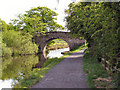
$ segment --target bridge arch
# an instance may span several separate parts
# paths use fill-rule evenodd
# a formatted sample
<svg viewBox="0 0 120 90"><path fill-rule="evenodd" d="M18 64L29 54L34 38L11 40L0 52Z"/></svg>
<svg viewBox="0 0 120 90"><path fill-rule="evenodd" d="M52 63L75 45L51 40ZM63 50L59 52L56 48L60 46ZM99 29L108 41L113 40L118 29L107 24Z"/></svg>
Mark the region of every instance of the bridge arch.
<svg viewBox="0 0 120 90"><path fill-rule="evenodd" d="M64 41L68 44L69 49L71 49L70 46L69 42L64 38L58 37L60 38L56 37L58 38L49 38L49 40L46 40L44 46L43 44L43 49L40 50L42 51L45 58L47 59L46 51L48 43L53 40L58 39L60 39Z"/></svg>
<svg viewBox="0 0 120 90"><path fill-rule="evenodd" d="M46 57L46 49L45 49L48 42L54 39L61 39L67 42L71 51L73 49L75 48L80 45L82 45L80 44L84 42L85 41L79 38L71 38L69 32L47 32L49 33L45 33L45 35L41 34L40 33L33 36L34 39L36 44L39 45L39 52L42 53L43 53L45 59Z"/></svg>
<svg viewBox="0 0 120 90"><path fill-rule="evenodd" d="M46 50L47 48L50 49L50 51L52 52L51 50L56 50L56 49L63 49L63 48L66 48L67 51L69 51L70 49L68 43L64 40L60 38L52 38L52 39L50 39L46 43L48 44L46 44L45 48L44 48L44 52L48 50ZM53 54L52 53L47 53L47 52L45 53L46 55L44 56L51 57L51 56L54 57L54 54L59 55L56 53L53 52ZM53 41L52 43L54 43L51 45L51 41ZM55 41L55 42L54 42Z"/></svg>

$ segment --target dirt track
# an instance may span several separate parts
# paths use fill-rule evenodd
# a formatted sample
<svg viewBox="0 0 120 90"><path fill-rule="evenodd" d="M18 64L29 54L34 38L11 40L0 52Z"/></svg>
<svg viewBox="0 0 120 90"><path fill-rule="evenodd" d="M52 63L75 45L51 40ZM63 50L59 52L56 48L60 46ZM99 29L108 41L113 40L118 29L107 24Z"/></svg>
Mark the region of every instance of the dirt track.
<svg viewBox="0 0 120 90"><path fill-rule="evenodd" d="M76 53L74 53L62 61L54 67L46 74L45 75L41 81L32 87L33 88L88 88L88 86L86 80L86 76L83 71L83 57L84 53L83 55L84 50L82 50Z"/></svg>

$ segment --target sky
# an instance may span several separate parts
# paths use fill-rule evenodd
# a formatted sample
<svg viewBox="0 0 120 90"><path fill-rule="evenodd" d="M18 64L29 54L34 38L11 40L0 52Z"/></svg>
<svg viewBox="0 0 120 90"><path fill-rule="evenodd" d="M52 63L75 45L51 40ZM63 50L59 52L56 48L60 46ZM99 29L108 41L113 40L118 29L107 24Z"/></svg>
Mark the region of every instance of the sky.
<svg viewBox="0 0 120 90"><path fill-rule="evenodd" d="M75 1L73 0L59 0L59 5L57 1L58 0L0 0L0 18L6 22L7 23L11 22L9 21L16 18L18 18L16 17L20 14L24 14L26 10L27 11L31 9L31 8L41 6L45 6L53 10L56 8L58 9L56 10L55 11L59 14L57 18L58 18L57 22L62 25L65 26L65 22L63 22L64 16L65 18L64 9L67 8L70 2Z"/></svg>
<svg viewBox="0 0 120 90"><path fill-rule="evenodd" d="M5 0L0 0L0 18L6 22L7 24L11 21L10 20L17 18L18 15L20 14L24 14L26 10L27 11L31 9L31 8L41 6L45 6L53 10L56 8L57 8L56 12L59 14L57 18L58 20L57 19L58 24L60 24L64 26L65 26L65 22L63 22L63 20L65 16L64 9L68 8L68 5L73 1L77 1L75 2L82 1L87 1L85 0L60 0L59 1L59 5L57 1L59 0ZM101 1L99 0L86 0L89 1ZM106 1L117 1L115 0L103 0Z"/></svg>

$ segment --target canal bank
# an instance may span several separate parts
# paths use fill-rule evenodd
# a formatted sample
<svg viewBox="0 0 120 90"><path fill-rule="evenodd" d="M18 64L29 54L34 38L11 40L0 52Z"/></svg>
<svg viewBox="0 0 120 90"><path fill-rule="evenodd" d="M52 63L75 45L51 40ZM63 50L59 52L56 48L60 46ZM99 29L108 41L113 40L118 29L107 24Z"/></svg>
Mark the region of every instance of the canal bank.
<svg viewBox="0 0 120 90"><path fill-rule="evenodd" d="M71 55L67 57L54 67L47 72L49 73L45 74L45 75L41 81L34 85L32 87L33 90L36 88L89 88L87 84L86 78L87 76L83 71L83 61L84 51L85 49L81 50L79 52L75 52L71 54Z"/></svg>
<svg viewBox="0 0 120 90"><path fill-rule="evenodd" d="M32 70L34 71L29 72L30 74L26 77L23 79L19 81L20 82L13 87L16 88L25 88L30 87L35 84L39 82L44 76L46 73L49 73L47 72L57 64L59 63L71 54L75 52L77 52L85 48L85 47L86 46L82 45L80 46L74 50L72 51L71 51L63 56L59 58L55 58L49 59L46 61L42 67L43 68L36 68Z"/></svg>

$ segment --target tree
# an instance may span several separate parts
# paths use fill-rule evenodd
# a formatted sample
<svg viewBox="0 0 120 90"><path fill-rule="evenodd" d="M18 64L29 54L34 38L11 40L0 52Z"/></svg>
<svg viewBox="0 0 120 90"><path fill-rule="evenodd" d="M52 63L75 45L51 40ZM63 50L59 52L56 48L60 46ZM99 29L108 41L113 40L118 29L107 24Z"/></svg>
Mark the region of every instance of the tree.
<svg viewBox="0 0 120 90"><path fill-rule="evenodd" d="M38 52L38 46L33 42L32 41L32 35L31 35L28 33L24 33L24 36L21 32L11 30L7 31L6 31L2 33L2 43L4 43L3 52L2 51L3 55L6 55L7 53L7 49L9 53L10 52L11 55L10 49L11 51L12 49L12 53L15 54L23 54L21 55L26 54L34 54Z"/></svg>
<svg viewBox="0 0 120 90"><path fill-rule="evenodd" d="M5 23L6 22L0 19L0 27L2 31L6 31L7 29L7 24Z"/></svg>
<svg viewBox="0 0 120 90"><path fill-rule="evenodd" d="M71 32L72 34L76 36L80 36L84 37L87 41L88 42L88 46L89 50L93 56L95 56L99 58L105 58L105 60L109 61L111 66L115 66L119 59L117 59L117 57L120 51L120 36L119 38L120 31L120 27L119 23L120 23L119 17L120 19L119 13L120 15L119 2L95 2L80 2L78 3L72 3L69 5L69 9L65 11L68 15L66 18L67 23L67 27Z"/></svg>
<svg viewBox="0 0 120 90"><path fill-rule="evenodd" d="M16 26L18 29L19 30L20 30L31 33L32 34L36 32L45 33L45 32L57 30L58 28L62 28L63 30L63 27L56 22L54 21L58 19L56 17L58 14L57 13L46 7L36 7L38 8L33 8L28 11L26 11L26 14L22 15L20 15L18 16L20 20L13 20L16 25Z"/></svg>

